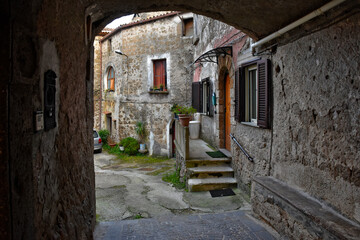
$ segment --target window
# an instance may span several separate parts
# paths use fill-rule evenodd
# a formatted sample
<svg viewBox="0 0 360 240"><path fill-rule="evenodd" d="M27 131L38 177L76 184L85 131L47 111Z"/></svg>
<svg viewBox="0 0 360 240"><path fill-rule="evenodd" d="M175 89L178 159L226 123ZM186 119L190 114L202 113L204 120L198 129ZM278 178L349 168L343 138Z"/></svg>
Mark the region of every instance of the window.
<svg viewBox="0 0 360 240"><path fill-rule="evenodd" d="M115 76L114 69L111 67L109 67L107 75L107 89L113 91L115 90Z"/></svg>
<svg viewBox="0 0 360 240"><path fill-rule="evenodd" d="M166 59L162 59L158 60L153 60L153 75L154 73L153 86L155 88L160 88L160 84L161 85L165 88L167 88L167 84L166 65Z"/></svg>
<svg viewBox="0 0 360 240"><path fill-rule="evenodd" d="M189 19L184 19L183 22L183 36L193 36L194 32L194 29L193 18L187 18Z"/></svg>
<svg viewBox="0 0 360 240"><path fill-rule="evenodd" d="M112 51L112 40L111 39L112 38L108 39L108 45L107 49L108 51L108 55L111 55Z"/></svg>
<svg viewBox="0 0 360 240"><path fill-rule="evenodd" d="M252 124L264 128L269 128L269 89L270 67L270 61L265 59L266 60L260 60L242 65L236 73L235 88L235 117L237 121Z"/></svg>
<svg viewBox="0 0 360 240"><path fill-rule="evenodd" d="M204 79L200 82L193 82L192 85L192 105L198 112L203 113L204 113L209 116L213 116L213 112L212 95L213 95L212 86L211 82L209 78L205 78L207 79Z"/></svg>

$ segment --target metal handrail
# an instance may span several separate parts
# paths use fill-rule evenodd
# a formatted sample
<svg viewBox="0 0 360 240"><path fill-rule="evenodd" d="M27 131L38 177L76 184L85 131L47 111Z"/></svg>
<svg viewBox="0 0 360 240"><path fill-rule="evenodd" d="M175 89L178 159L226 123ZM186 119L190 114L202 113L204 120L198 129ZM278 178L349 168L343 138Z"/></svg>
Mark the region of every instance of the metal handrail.
<svg viewBox="0 0 360 240"><path fill-rule="evenodd" d="M248 159L250 162L254 162L253 158L251 157L241 145L234 136L230 133L230 136L231 138L238 146Z"/></svg>

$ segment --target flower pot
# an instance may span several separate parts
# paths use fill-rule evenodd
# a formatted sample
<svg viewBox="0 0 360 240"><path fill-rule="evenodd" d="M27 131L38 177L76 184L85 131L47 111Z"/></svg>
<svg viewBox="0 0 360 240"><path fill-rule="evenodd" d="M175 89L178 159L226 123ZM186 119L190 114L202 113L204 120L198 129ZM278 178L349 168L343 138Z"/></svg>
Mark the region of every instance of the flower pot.
<svg viewBox="0 0 360 240"><path fill-rule="evenodd" d="M146 144L140 144L140 151L144 151L146 146Z"/></svg>
<svg viewBox="0 0 360 240"><path fill-rule="evenodd" d="M189 122L191 117L190 115L183 114L179 114L179 116L180 124L185 127L189 126Z"/></svg>
<svg viewBox="0 0 360 240"><path fill-rule="evenodd" d="M124 151L124 146L119 146L120 151Z"/></svg>
<svg viewBox="0 0 360 240"><path fill-rule="evenodd" d="M117 145L115 144L109 143L108 145L111 147L115 147Z"/></svg>

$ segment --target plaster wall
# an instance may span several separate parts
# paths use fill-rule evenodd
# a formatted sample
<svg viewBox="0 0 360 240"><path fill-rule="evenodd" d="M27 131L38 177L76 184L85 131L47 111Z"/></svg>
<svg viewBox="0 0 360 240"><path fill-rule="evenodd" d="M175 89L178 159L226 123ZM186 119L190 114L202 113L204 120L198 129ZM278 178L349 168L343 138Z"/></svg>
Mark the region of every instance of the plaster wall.
<svg viewBox="0 0 360 240"><path fill-rule="evenodd" d="M360 24L360 15L356 14L332 26L280 48L272 58L273 66L273 99L274 103L273 118L273 138L271 160L271 175L318 198L323 200L349 218L360 222L360 150L360 99L359 54L360 50L358 28Z"/></svg>
<svg viewBox="0 0 360 240"><path fill-rule="evenodd" d="M146 143L150 154L171 156L169 133L170 123L173 117L170 110L173 103L189 105L191 100L191 78L189 66L193 59L192 37L182 37L182 24L180 18L176 15L154 21L125 28L103 42L102 60L103 78L103 97L102 126L106 126L105 112L110 112L115 125L112 134L113 140L117 142L124 138L129 136L137 138L135 127L136 122L141 121L145 123L147 131ZM153 86L153 62L157 59L166 59L168 93L150 93L149 89ZM106 69L111 65L115 71L116 80L114 93L106 91ZM121 55L114 53L117 49L126 55Z"/></svg>
<svg viewBox="0 0 360 240"><path fill-rule="evenodd" d="M252 178L256 176L273 176L296 188L300 189L325 202L345 216L359 222L359 204L360 200L359 177L360 115L359 96L359 35L356 30L359 25L360 14L356 14L341 21L334 25L293 42L278 48L276 52L269 55L253 56L249 48L251 39L247 39L240 51L236 52L237 57L236 66L260 58L270 58L272 63L271 100L270 114L271 118L271 129L262 129L237 122L234 118L234 102L232 108L231 131L240 143L254 159L253 163L249 161L236 145L232 145L232 163L239 186L250 194ZM197 18L197 32L200 40L195 51L198 55L212 46L212 37L198 26L211 26L216 30L215 24L205 18ZM227 66L226 59L220 58L219 67L203 64L198 79L211 76L216 86L220 86L222 67ZM210 118L202 116L202 138L207 139L222 138L217 133L217 126L221 125L221 118ZM217 91L218 103L217 112L221 115L221 91ZM235 96L233 89L230 94L233 101Z"/></svg>

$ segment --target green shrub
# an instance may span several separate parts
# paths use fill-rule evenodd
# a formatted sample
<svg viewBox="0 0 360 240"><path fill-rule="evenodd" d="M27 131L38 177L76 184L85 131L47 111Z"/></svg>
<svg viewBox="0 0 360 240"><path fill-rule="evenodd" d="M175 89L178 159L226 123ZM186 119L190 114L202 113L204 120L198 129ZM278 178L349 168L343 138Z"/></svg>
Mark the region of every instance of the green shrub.
<svg viewBox="0 0 360 240"><path fill-rule="evenodd" d="M120 144L123 146L124 146L124 153L128 154L129 155L136 155L138 152L139 146L139 142L135 139L131 137L124 138L126 139L121 140Z"/></svg>
<svg viewBox="0 0 360 240"><path fill-rule="evenodd" d="M103 144L108 144L107 139L110 134L110 132L108 130L104 129L102 131L101 129L98 133L100 136L102 140Z"/></svg>

